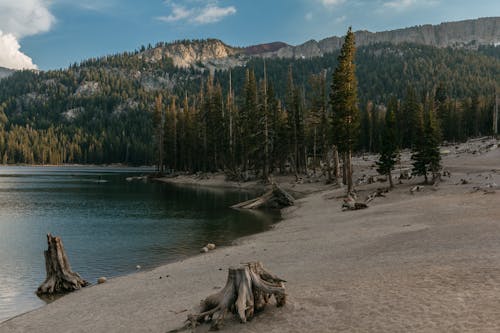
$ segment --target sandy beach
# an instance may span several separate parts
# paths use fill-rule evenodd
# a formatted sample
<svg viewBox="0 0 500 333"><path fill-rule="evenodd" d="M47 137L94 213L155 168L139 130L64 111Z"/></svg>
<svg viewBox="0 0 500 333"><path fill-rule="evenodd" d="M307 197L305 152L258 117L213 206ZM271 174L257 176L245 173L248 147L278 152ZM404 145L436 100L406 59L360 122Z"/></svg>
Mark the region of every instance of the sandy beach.
<svg viewBox="0 0 500 333"><path fill-rule="evenodd" d="M238 240L234 246L223 248L151 270L113 279L68 295L48 305L0 324L0 332L165 332L182 326L187 315L200 300L224 286L228 267L255 260L261 261L271 271L287 280L288 305L280 309L271 305L249 323L241 324L229 316L222 332L500 332L500 192L494 192L500 182L500 149L490 148L491 141L479 143L481 150L465 146L450 148L443 160L445 168L452 173L437 186L424 186L422 190L411 195L410 189L423 180L419 179L406 180L384 198L376 198L365 210L345 212L341 211L343 189L306 179L300 184L278 179L284 187L303 196L294 206L283 211L283 220L270 231ZM363 174L374 175L372 155L355 160L356 179ZM358 185L359 197L363 198L378 187L385 187L387 183ZM185 185L189 177L167 180ZM223 179L212 179L213 186L223 183ZM208 326L201 326L196 332L208 332ZM193 180L193 184L204 186L203 182Z"/></svg>

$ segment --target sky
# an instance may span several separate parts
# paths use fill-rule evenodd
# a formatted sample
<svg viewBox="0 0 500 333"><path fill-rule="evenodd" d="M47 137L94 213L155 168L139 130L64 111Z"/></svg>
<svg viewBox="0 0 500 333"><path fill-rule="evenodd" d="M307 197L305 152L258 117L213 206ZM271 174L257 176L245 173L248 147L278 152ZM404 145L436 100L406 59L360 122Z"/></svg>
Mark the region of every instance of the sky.
<svg viewBox="0 0 500 333"><path fill-rule="evenodd" d="M245 46L268 42L281 41L295 45L313 39L317 40L332 36L342 36L350 25L355 30L381 31L425 24L430 24L491 16L500 16L500 1L495 0L273 0L0 0L0 66L17 69L25 68L45 70L63 68L85 59L138 49L142 45L155 44L160 41L166 42L183 39L218 38L232 46Z"/></svg>

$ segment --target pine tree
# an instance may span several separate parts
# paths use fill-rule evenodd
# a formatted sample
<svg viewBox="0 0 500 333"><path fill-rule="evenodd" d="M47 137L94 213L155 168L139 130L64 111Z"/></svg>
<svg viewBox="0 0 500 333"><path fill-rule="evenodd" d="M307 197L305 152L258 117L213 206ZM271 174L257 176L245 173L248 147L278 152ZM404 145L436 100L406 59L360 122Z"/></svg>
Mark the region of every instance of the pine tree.
<svg viewBox="0 0 500 333"><path fill-rule="evenodd" d="M435 181L441 168L441 158L439 148L440 134L432 102L427 101L425 115L420 107L416 117L417 121L417 132L418 138L414 147L412 156L413 164L413 174L423 176L427 185L428 181L428 173L431 172L433 177L433 181Z"/></svg>
<svg viewBox="0 0 500 333"><path fill-rule="evenodd" d="M355 145L358 136L359 122L359 112L357 102L357 82L355 74L355 68L354 59L356 50L355 47L355 36L350 27L338 58L338 65L333 74L333 79L331 87L330 102L333 114L333 120L332 122L334 141L338 148L340 153L344 154L344 168L347 180L347 192L350 193L353 189L351 155Z"/></svg>
<svg viewBox="0 0 500 333"><path fill-rule="evenodd" d="M385 125L382 134L382 144L379 161L377 163L378 166L377 171L381 174L387 176L390 184L390 188L394 187L391 173L397 161L398 153L396 119L395 115L397 108L398 101L394 96L389 103L385 119Z"/></svg>

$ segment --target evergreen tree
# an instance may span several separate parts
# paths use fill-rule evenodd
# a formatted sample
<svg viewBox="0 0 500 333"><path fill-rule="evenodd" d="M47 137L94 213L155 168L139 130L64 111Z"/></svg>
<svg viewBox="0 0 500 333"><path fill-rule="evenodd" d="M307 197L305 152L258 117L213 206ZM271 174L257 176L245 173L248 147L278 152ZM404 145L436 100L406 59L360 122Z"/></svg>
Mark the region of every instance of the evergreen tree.
<svg viewBox="0 0 500 333"><path fill-rule="evenodd" d="M358 137L359 119L359 112L357 102L357 82L355 74L355 68L354 59L356 50L355 47L355 36L350 27L338 58L338 65L333 74L333 78L331 87L330 102L333 114L332 128L333 127L334 142L344 157L344 168L347 180L347 192L350 193L353 189L351 155Z"/></svg>
<svg viewBox="0 0 500 333"><path fill-rule="evenodd" d="M379 161L377 163L377 172L383 175L386 175L390 184L390 188L394 187L391 173L397 161L398 154L396 119L395 115L396 113L398 103L395 97L392 97L389 103L385 118L385 125L382 134L382 143Z"/></svg>
<svg viewBox="0 0 500 333"><path fill-rule="evenodd" d="M412 156L413 164L413 174L423 176L427 185L428 182L428 173L432 172L432 180L435 181L441 168L441 159L439 147L440 139L440 134L433 106L433 102L431 103L427 102L425 116L421 108L419 110L417 114L417 131L418 139L414 147Z"/></svg>

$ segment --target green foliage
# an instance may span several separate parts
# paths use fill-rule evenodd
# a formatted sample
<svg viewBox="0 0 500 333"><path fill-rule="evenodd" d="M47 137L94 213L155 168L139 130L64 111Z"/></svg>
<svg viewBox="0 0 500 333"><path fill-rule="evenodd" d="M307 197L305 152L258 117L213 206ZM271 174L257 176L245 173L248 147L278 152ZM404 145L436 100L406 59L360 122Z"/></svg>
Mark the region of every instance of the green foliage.
<svg viewBox="0 0 500 333"><path fill-rule="evenodd" d="M396 114L398 107L398 103L396 98L392 98L389 103L385 118L385 125L382 132L382 145L380 151L380 157L377 163L377 172L383 175L387 175L389 178L391 186L392 187L391 171L393 170L397 160L398 153L397 127L395 114Z"/></svg>
<svg viewBox="0 0 500 333"><path fill-rule="evenodd" d="M434 102L431 100L427 100L425 113L420 109L417 116L418 122L417 132L419 138L414 148L412 156L413 164L413 174L420 175L425 177L425 183L428 183L428 173L431 172L434 180L441 168L441 159L439 147L440 139L440 135L434 110Z"/></svg>
<svg viewBox="0 0 500 333"><path fill-rule="evenodd" d="M344 153L352 151L358 137L359 121L359 114L357 96L357 81L355 71L354 57L356 52L355 48L354 33L349 29L340 53L337 67L333 74L330 97L330 104L332 111L333 143L338 146L339 151Z"/></svg>
<svg viewBox="0 0 500 333"><path fill-rule="evenodd" d="M21 71L0 82L0 156L5 163L124 163L137 165L158 163L158 128L163 128L163 159L167 168L191 171L233 169L263 169L266 163L271 171L284 171L290 164L301 173L309 166L307 160L312 158L314 166L320 165L318 158L324 160L335 136L346 138L345 133L331 130L332 110L326 103L325 87L331 85L341 51L312 59L266 59L267 76L264 80L264 60L257 58L250 60L246 66L232 69L232 93L229 94L229 76L227 71L217 71L211 79L208 71L174 68L171 58L155 62L146 60L140 52L152 52L152 45L137 51L87 60L63 70L43 72ZM437 125L445 141L462 141L469 137L490 134L492 126L493 88L500 85L500 60L497 47L482 47L478 52L463 50L441 49L410 44L381 44L360 48L356 54L356 74L359 84L357 92L362 105L361 130L358 136L356 125L350 131L348 143L356 149L375 152L382 151L384 120L383 111L390 96L396 96L403 106L396 109L397 141L401 149L417 145L415 110L419 109L424 93L436 93L435 109ZM164 114L164 122L159 123L154 109ZM158 107L155 102L159 94L163 95L162 103ZM353 96L338 100L346 102ZM262 89L265 80L268 89Z"/></svg>

